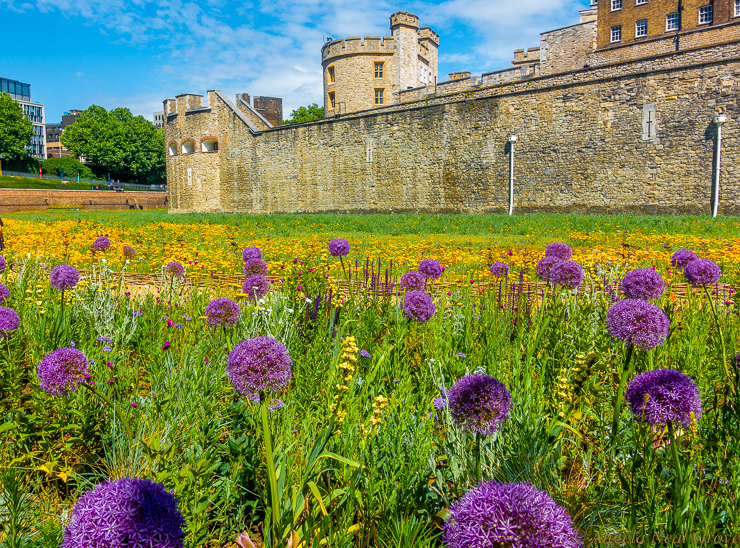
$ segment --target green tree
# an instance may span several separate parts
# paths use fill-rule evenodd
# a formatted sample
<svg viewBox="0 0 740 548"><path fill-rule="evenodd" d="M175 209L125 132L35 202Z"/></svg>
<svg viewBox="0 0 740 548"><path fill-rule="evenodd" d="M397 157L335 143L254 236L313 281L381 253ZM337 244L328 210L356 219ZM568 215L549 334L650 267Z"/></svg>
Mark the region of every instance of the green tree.
<svg viewBox="0 0 740 548"><path fill-rule="evenodd" d="M94 175L90 168L86 166L73 157L66 157L64 158L50 158L44 161L43 164L42 171L45 173L59 175L64 172L66 178L72 179L76 178L78 170L81 178L90 179L94 177Z"/></svg>
<svg viewBox="0 0 740 548"><path fill-rule="evenodd" d="M160 183L166 179L164 131L158 128L141 116L134 116L127 108L117 108L110 111L96 105L92 105L82 113L75 123L67 127L61 137L62 144L78 158L83 156L90 167L101 176L109 172L112 178L131 180L137 179L141 182Z"/></svg>
<svg viewBox="0 0 740 548"><path fill-rule="evenodd" d="M8 93L2 92L0 95L0 153L4 154L5 159L10 160L21 160L27 158L29 154L26 148L29 144L34 134L33 125L29 119L25 116L21 105L11 98Z"/></svg>
<svg viewBox="0 0 740 548"><path fill-rule="evenodd" d="M291 118L283 122L284 126L286 124L297 123L320 119L324 119L324 107L320 107L315 102L307 107L302 106L291 112Z"/></svg>

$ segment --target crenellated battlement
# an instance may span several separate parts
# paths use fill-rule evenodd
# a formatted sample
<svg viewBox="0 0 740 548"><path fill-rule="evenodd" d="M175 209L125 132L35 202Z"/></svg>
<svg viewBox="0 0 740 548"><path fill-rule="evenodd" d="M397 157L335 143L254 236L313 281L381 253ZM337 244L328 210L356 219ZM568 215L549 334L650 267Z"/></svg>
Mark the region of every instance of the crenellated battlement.
<svg viewBox="0 0 740 548"><path fill-rule="evenodd" d="M433 43L434 45L438 47L440 42L439 39L439 35L435 32L428 26L424 26L419 29L419 42L425 41L423 42L429 41Z"/></svg>
<svg viewBox="0 0 740 548"><path fill-rule="evenodd" d="M519 49L514 51L514 59L511 63L515 65L538 63L540 62L540 46L528 48L527 52L523 49Z"/></svg>
<svg viewBox="0 0 740 548"><path fill-rule="evenodd" d="M357 54L370 54L374 53L383 54L392 54L395 48L395 40L393 36L387 37L367 36L363 38L358 36L342 39L334 40L325 44L322 48L322 62L332 58L344 55Z"/></svg>
<svg viewBox="0 0 740 548"><path fill-rule="evenodd" d="M395 27L404 26L411 27L415 29L419 29L419 19L416 15L406 12L394 12L390 17L390 25L392 30Z"/></svg>

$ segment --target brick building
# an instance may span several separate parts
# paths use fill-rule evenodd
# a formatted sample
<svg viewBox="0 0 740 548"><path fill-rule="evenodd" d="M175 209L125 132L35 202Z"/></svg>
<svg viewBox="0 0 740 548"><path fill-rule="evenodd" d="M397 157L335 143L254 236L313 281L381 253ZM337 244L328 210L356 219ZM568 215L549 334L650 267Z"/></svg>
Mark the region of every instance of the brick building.
<svg viewBox="0 0 740 548"><path fill-rule="evenodd" d="M45 127L47 146L47 157L52 158L68 157L72 155L61 143L61 136L63 132L68 126L72 125L77 118L82 114L82 110L73 109L63 114L61 123L56 123L46 124Z"/></svg>

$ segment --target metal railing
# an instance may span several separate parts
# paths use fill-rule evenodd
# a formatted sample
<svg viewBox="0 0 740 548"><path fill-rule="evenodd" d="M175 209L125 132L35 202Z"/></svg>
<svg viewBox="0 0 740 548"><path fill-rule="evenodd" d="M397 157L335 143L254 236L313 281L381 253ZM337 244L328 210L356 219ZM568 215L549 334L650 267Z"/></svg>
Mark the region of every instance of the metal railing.
<svg viewBox="0 0 740 548"><path fill-rule="evenodd" d="M84 183L88 183L92 185L104 185L119 188L126 188L139 189L157 192L166 192L167 188L166 185L147 185L135 183L121 182L117 182L84 178L80 178L79 182ZM38 173L32 173L12 171L3 169L1 174L4 175L30 178L42 180L54 180L68 182L77 182L77 176L71 177L65 175L63 179L61 176L50 174L43 174L41 179L38 177Z"/></svg>

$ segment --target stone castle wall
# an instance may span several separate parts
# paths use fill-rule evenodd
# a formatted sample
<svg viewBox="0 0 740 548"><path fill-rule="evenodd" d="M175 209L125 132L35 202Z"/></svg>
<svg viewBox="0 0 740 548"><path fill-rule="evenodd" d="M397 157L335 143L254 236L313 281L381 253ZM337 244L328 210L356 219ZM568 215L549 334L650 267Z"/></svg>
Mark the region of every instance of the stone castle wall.
<svg viewBox="0 0 740 548"><path fill-rule="evenodd" d="M333 119L259 130L219 92L209 92L209 108L200 107L197 96L182 96L165 104L167 142L216 134L220 151L167 157L171 212L212 211L251 213L302 212L506 212L508 203L508 136L515 133L515 212L560 212L709 213L716 128L711 117L725 111L730 119L724 128L720 213L740 213L740 152L736 122L740 114L736 101L740 71L740 43L732 44L516 81L508 84L455 91Z"/></svg>

